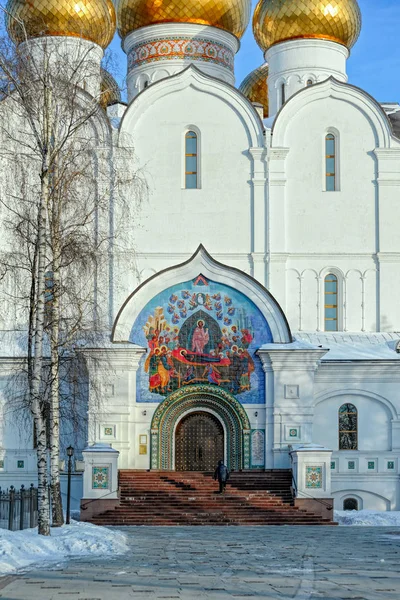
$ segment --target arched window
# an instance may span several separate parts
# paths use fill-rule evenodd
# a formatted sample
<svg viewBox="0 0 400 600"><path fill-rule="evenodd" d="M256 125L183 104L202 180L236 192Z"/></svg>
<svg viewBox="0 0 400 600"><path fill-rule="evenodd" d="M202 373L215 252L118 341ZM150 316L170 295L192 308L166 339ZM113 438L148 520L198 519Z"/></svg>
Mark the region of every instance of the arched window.
<svg viewBox="0 0 400 600"><path fill-rule="evenodd" d="M346 403L339 408L339 450L357 450L358 446L358 415L356 407L352 404Z"/></svg>
<svg viewBox="0 0 400 600"><path fill-rule="evenodd" d="M337 156L336 158L337 147L336 138L334 134L330 133L325 136L325 178L326 182L325 187L326 191L337 191L337 186L336 164Z"/></svg>
<svg viewBox="0 0 400 600"><path fill-rule="evenodd" d="M197 134L193 131L188 131L185 136L185 189L194 189L198 188L198 138Z"/></svg>
<svg viewBox="0 0 400 600"><path fill-rule="evenodd" d="M286 100L286 96L285 83L282 83L281 86L281 106L283 106Z"/></svg>
<svg viewBox="0 0 400 600"><path fill-rule="evenodd" d="M338 331L338 278L333 274L329 274L325 277L324 284L324 313L325 331Z"/></svg>
<svg viewBox="0 0 400 600"><path fill-rule="evenodd" d="M306 84L307 86L308 87L313 85L313 81L312 79L308 79Z"/></svg>
<svg viewBox="0 0 400 600"><path fill-rule="evenodd" d="M346 498L343 502L343 510L347 511L354 510L358 510L358 503L357 499L353 498Z"/></svg>

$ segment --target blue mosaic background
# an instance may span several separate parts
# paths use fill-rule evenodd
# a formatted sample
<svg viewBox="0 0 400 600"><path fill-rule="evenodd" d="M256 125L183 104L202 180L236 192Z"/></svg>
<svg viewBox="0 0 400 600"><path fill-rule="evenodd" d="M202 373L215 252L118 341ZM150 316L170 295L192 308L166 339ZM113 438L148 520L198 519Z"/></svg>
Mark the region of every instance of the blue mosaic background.
<svg viewBox="0 0 400 600"><path fill-rule="evenodd" d="M269 325L255 304L241 293L231 287L214 282L200 275L193 280L172 286L154 297L141 312L131 330L130 341L147 348L147 354L142 359L139 367L137 381L137 401L142 403L162 401L168 394L187 385L207 383L217 385L233 394L244 404L263 404L265 400L264 374L260 359L254 354L260 346L273 341Z"/></svg>

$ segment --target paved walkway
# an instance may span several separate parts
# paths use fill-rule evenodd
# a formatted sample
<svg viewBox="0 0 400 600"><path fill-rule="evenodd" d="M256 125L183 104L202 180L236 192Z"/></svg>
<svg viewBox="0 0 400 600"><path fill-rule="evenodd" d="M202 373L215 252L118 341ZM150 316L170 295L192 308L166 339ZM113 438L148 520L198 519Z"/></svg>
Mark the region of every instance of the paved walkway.
<svg viewBox="0 0 400 600"><path fill-rule="evenodd" d="M184 527L180 528L134 527L121 528L128 534L131 550L127 555L115 558L77 560L64 564L33 571L15 578L0 579L0 598L10 600L120 600L137 599L224 600L231 598L238 600L246 598L284 600L292 599L305 600L320 598L327 600L400 600L400 529L355 527L288 527Z"/></svg>

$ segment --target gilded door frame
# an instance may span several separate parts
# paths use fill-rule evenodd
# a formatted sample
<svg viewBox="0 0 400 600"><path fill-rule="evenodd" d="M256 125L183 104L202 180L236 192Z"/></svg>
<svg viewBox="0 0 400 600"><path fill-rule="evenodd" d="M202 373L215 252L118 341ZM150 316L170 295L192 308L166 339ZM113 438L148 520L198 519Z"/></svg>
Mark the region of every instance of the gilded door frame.
<svg viewBox="0 0 400 600"><path fill-rule="evenodd" d="M188 409L202 410L215 412L217 417L223 422L226 433L226 442L227 452L226 459L228 468L236 470L250 469L250 423L246 412L241 403L231 394L213 385L189 385L170 394L157 408L153 416L151 426L151 470L174 470L174 434L176 424Z"/></svg>

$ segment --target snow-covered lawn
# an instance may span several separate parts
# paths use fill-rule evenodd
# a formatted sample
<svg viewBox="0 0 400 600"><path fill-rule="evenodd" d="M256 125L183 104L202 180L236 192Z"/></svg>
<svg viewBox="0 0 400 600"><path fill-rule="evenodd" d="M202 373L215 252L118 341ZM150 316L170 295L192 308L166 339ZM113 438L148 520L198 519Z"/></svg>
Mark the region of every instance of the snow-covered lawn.
<svg viewBox="0 0 400 600"><path fill-rule="evenodd" d="M60 528L52 528L50 537L39 536L36 529L28 529L23 531L11 532L0 528L0 575L9 574L35 565L42 566L51 562L60 562L67 558L83 556L102 556L122 554L128 551L125 534L117 530L112 530L87 523L73 521L71 525Z"/></svg>
<svg viewBox="0 0 400 600"><path fill-rule="evenodd" d="M338 525L355 526L381 526L400 527L400 511L383 511L362 510L358 511L334 511L334 520L340 524Z"/></svg>

